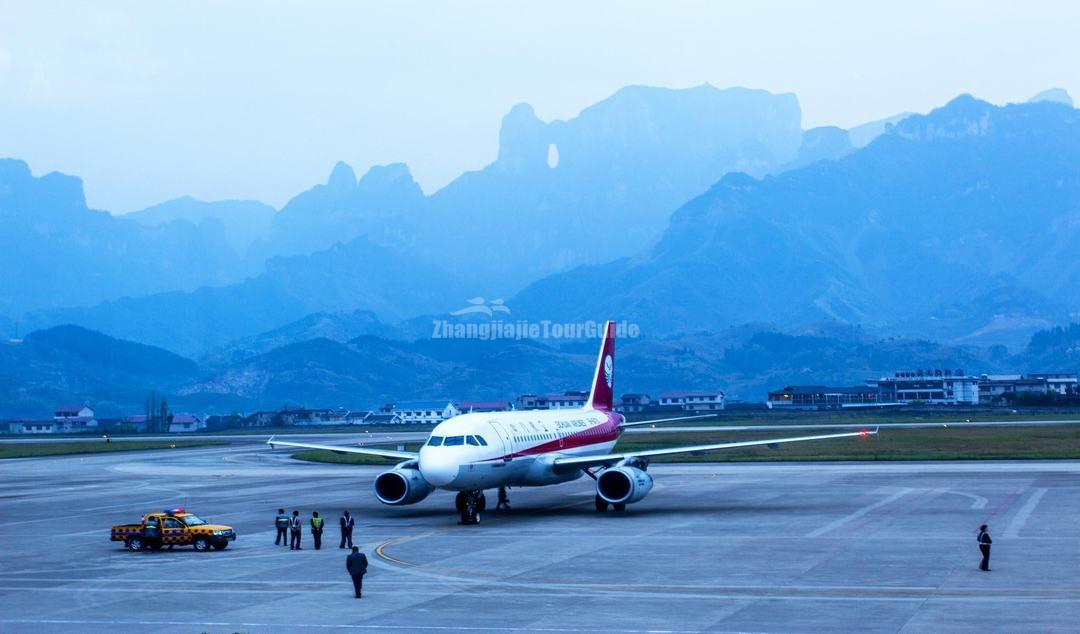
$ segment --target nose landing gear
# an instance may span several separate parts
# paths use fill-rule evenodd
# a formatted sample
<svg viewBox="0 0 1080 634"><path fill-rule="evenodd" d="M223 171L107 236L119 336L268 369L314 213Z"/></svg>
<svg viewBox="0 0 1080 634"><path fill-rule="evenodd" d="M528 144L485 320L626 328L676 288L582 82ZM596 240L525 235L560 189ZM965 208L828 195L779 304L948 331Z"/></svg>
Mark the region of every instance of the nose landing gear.
<svg viewBox="0 0 1080 634"><path fill-rule="evenodd" d="M486 500L483 491L476 490L459 492L455 499L455 505L461 517L459 524L466 525L478 524L480 520L480 513L486 509Z"/></svg>

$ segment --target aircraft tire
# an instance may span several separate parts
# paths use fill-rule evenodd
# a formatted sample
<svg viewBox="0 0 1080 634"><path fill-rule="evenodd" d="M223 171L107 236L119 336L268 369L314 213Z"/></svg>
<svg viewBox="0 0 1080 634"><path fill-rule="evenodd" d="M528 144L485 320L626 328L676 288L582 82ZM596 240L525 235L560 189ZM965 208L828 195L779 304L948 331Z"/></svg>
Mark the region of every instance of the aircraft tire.
<svg viewBox="0 0 1080 634"><path fill-rule="evenodd" d="M595 495L595 507L598 512L606 512L610 504L598 495Z"/></svg>

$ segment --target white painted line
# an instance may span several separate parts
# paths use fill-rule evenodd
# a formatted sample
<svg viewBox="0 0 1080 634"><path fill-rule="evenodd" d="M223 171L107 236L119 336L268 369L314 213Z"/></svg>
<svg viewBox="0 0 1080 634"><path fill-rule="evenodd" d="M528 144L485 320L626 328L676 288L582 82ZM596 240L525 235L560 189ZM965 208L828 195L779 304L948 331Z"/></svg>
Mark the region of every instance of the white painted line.
<svg viewBox="0 0 1080 634"><path fill-rule="evenodd" d="M883 499L862 508L844 517L840 518L806 534L805 537L812 538L819 537L827 533L864 516L869 513L879 508L891 503L915 490L911 488L903 488Z"/></svg>
<svg viewBox="0 0 1080 634"><path fill-rule="evenodd" d="M1013 518L1004 532L1004 537L1015 538L1019 537L1019 533L1026 523L1027 519L1035 509L1047 491L1047 488L1037 488Z"/></svg>
<svg viewBox="0 0 1080 634"><path fill-rule="evenodd" d="M943 492L969 498L973 500L971 505L969 508L973 510L985 508L989 500L983 496L947 489Z"/></svg>

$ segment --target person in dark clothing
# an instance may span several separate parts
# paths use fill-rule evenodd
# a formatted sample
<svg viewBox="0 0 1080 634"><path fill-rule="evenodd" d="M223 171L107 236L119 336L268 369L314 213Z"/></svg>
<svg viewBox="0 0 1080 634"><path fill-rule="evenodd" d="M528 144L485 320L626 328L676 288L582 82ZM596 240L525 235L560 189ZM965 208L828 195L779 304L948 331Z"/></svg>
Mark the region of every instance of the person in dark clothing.
<svg viewBox="0 0 1080 634"><path fill-rule="evenodd" d="M353 545L352 537L354 525L354 519L346 509L340 519L341 540L338 548L346 549L346 542L350 549Z"/></svg>
<svg viewBox="0 0 1080 634"><path fill-rule="evenodd" d="M359 552L359 548L354 546L351 554L347 556L346 567L352 579L354 587L355 597L359 600L362 596L362 582L368 566L368 561L365 554Z"/></svg>
<svg viewBox="0 0 1080 634"><path fill-rule="evenodd" d="M979 567L981 571L989 571L989 562L992 540L988 533L988 526L984 524L980 526L977 541L982 557Z"/></svg>
<svg viewBox="0 0 1080 634"><path fill-rule="evenodd" d="M311 531L315 549L317 550L321 549L321 541L323 529L323 518L320 517L318 511L314 511L311 520L310 518Z"/></svg>
<svg viewBox="0 0 1080 634"><path fill-rule="evenodd" d="M275 521L275 525L277 532L275 540L275 545L288 545L288 537L287 532L290 522L288 515L286 515L284 509L279 508Z"/></svg>
<svg viewBox="0 0 1080 634"><path fill-rule="evenodd" d="M510 510L510 505L507 493L507 488L504 486L500 486L498 489L498 500L496 510L500 510L504 508L507 510Z"/></svg>
<svg viewBox="0 0 1080 634"><path fill-rule="evenodd" d="M301 550L302 525L299 510L293 510L293 516L290 522L290 530L291 534L290 547L291 550Z"/></svg>

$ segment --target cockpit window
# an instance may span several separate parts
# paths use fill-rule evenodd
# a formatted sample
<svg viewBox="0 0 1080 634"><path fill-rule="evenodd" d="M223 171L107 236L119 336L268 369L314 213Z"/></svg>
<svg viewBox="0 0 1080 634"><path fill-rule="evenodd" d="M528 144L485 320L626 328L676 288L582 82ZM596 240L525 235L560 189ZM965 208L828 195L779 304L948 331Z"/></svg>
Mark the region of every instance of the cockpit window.
<svg viewBox="0 0 1080 634"><path fill-rule="evenodd" d="M475 436L471 435L470 435L466 437L466 440L469 445L478 446L481 444L478 441Z"/></svg>
<svg viewBox="0 0 1080 634"><path fill-rule="evenodd" d="M488 446L488 444L485 439L481 436L477 435L475 437L481 446Z"/></svg>
<svg viewBox="0 0 1080 634"><path fill-rule="evenodd" d="M447 436L444 442L444 446L456 446L463 445L465 441L465 436Z"/></svg>
<svg viewBox="0 0 1080 634"><path fill-rule="evenodd" d="M443 445L443 437L431 435L426 445L436 447Z"/></svg>

